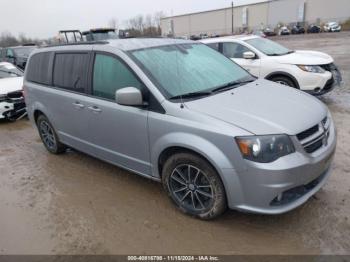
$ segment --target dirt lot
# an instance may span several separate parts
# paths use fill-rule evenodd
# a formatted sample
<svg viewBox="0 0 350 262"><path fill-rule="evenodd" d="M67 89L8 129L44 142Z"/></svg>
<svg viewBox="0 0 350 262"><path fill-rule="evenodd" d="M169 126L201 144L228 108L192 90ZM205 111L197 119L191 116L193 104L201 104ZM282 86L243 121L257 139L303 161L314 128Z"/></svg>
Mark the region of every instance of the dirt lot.
<svg viewBox="0 0 350 262"><path fill-rule="evenodd" d="M345 82L343 87L322 98L332 111L339 134L338 147L332 176L324 188L311 200L296 210L280 216L262 216L229 211L216 221L204 222L183 215L174 208L163 192L160 184L153 182L77 152L73 151L61 156L55 156L48 154L42 145L37 134L28 121L24 120L13 124L4 122L0 124L0 254L163 254L340 254L350 254L350 102L350 32L345 33L277 38L274 39L293 49L311 49L323 51L332 55L341 69Z"/></svg>

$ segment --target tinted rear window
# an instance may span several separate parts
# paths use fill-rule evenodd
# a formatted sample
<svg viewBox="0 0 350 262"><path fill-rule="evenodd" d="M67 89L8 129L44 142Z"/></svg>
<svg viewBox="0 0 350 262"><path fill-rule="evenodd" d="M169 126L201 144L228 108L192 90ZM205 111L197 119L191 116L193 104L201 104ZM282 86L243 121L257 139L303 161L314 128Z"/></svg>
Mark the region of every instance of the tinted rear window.
<svg viewBox="0 0 350 262"><path fill-rule="evenodd" d="M53 81L54 86L74 91L79 92L84 92L87 85L87 80L89 61L89 53L66 53L64 54L56 54L54 62L54 66Z"/></svg>
<svg viewBox="0 0 350 262"><path fill-rule="evenodd" d="M45 52L43 53L39 53L32 56L30 60L29 64L27 67L27 80L33 82L46 85L50 85L50 69L49 62L50 64L51 53L49 52Z"/></svg>

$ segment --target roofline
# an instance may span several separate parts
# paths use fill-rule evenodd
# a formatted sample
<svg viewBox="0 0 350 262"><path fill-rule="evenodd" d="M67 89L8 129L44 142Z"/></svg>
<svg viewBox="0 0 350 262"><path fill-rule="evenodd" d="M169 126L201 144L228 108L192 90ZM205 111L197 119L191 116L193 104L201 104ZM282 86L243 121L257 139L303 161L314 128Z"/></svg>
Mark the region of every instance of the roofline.
<svg viewBox="0 0 350 262"><path fill-rule="evenodd" d="M219 8L215 9L207 10L196 12L181 14L179 15L169 16L161 18L161 20L165 20L171 18L175 18L185 16L194 15L199 14L212 12L224 10L233 8L231 7L225 7L223 8ZM235 4L234 9L240 7L245 6L249 6L254 5L263 4L275 1L279 1L277 0L262 0L264 1L254 3L246 4L236 5Z"/></svg>
<svg viewBox="0 0 350 262"><path fill-rule="evenodd" d="M256 35L250 34L246 35L240 35L226 36L214 38L210 38L199 40L199 42L205 43L214 42L222 40L228 41L229 42L231 40L237 40L244 41L248 39L261 38L261 37Z"/></svg>
<svg viewBox="0 0 350 262"><path fill-rule="evenodd" d="M13 48L13 49L26 47L30 48L28 47L38 47L38 45L16 45L18 46L14 46L2 47L0 48Z"/></svg>
<svg viewBox="0 0 350 262"><path fill-rule="evenodd" d="M54 44L40 47L40 49L52 47L69 46L73 46L90 45L105 45L109 43L108 41L83 41L79 42L63 43Z"/></svg>

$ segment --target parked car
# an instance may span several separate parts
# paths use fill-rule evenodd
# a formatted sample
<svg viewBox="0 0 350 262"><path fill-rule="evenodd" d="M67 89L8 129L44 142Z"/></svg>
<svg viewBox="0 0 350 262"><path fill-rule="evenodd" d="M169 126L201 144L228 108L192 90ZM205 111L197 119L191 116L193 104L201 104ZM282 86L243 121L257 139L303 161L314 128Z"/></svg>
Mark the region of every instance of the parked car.
<svg viewBox="0 0 350 262"><path fill-rule="evenodd" d="M200 39L206 39L210 37L205 33L206 34L201 34L199 35Z"/></svg>
<svg viewBox="0 0 350 262"><path fill-rule="evenodd" d="M341 30L341 25L339 23L335 22L329 22L325 24L324 27L323 26L325 32L340 32Z"/></svg>
<svg viewBox="0 0 350 262"><path fill-rule="evenodd" d="M284 27L281 27L279 31L279 35L290 35L290 31L286 26L282 26Z"/></svg>
<svg viewBox="0 0 350 262"><path fill-rule="evenodd" d="M270 28L265 28L263 31L264 34L268 37L276 36L277 34L274 32L275 31Z"/></svg>
<svg viewBox="0 0 350 262"><path fill-rule="evenodd" d="M22 92L23 80L23 72L10 63L2 62L0 64L0 119L5 119L10 121L14 121L21 117L26 116L26 110Z"/></svg>
<svg viewBox="0 0 350 262"><path fill-rule="evenodd" d="M307 33L319 33L321 32L321 28L319 26L315 25L309 25L308 30L307 28Z"/></svg>
<svg viewBox="0 0 350 262"><path fill-rule="evenodd" d="M201 37L196 35L191 35L190 38L190 40L196 41L201 39Z"/></svg>
<svg viewBox="0 0 350 262"><path fill-rule="evenodd" d="M219 51L247 70L253 75L257 77L267 79L285 85L299 89L314 95L322 95L330 91L342 82L341 74L335 65L332 57L324 53L313 51L293 51L273 41L255 36L237 36L233 37L225 37L214 39L201 40L201 41Z"/></svg>
<svg viewBox="0 0 350 262"><path fill-rule="evenodd" d="M92 29L85 31L82 32L83 38L86 41L102 41L110 39L118 39L119 37L119 36L114 28L95 28L97 29Z"/></svg>
<svg viewBox="0 0 350 262"><path fill-rule="evenodd" d="M330 175L330 167L336 147L336 134L333 120L326 106L317 99L288 87L262 79L257 80L234 62L208 47L197 42L174 39L127 39L123 40L109 40L107 44L80 45L42 48L31 55L25 75L24 86L30 119L37 128L46 149L53 154L63 153L68 146L146 177L163 183L165 191L182 212L204 219L211 219L225 211L226 207L265 214L277 214L289 211L301 205L322 187Z"/></svg>
<svg viewBox="0 0 350 262"><path fill-rule="evenodd" d="M24 70L29 56L31 52L37 48L35 45L26 45L24 46L20 46L3 48L0 52L0 62L7 62L12 64Z"/></svg>
<svg viewBox="0 0 350 262"><path fill-rule="evenodd" d="M265 38L266 36L262 30L254 30L252 33L252 35L255 35Z"/></svg>
<svg viewBox="0 0 350 262"><path fill-rule="evenodd" d="M292 28L291 33L294 34L305 34L305 28L299 25L294 25Z"/></svg>

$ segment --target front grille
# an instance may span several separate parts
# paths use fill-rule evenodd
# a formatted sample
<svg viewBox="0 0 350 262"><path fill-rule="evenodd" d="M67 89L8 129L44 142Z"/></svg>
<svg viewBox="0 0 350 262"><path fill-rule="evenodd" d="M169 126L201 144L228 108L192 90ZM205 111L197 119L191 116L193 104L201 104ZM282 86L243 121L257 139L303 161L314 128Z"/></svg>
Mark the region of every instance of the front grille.
<svg viewBox="0 0 350 262"><path fill-rule="evenodd" d="M316 151L322 147L323 145L323 141L324 140L320 139L310 145L305 147L304 148L307 153L312 153Z"/></svg>
<svg viewBox="0 0 350 262"><path fill-rule="evenodd" d="M329 63L331 64L320 65L320 68L321 66L324 70L332 72L331 71L337 70L337 67L333 64L335 63Z"/></svg>
<svg viewBox="0 0 350 262"><path fill-rule="evenodd" d="M311 136L319 131L319 125L315 125L315 126L297 135L297 137L299 140L303 140L308 137Z"/></svg>
<svg viewBox="0 0 350 262"><path fill-rule="evenodd" d="M334 80L333 76L332 78L328 80L325 86L322 91L325 92L333 88Z"/></svg>
<svg viewBox="0 0 350 262"><path fill-rule="evenodd" d="M306 152L310 154L315 152L321 148L328 143L330 124L330 120L327 116L319 124L312 127L298 134L297 137Z"/></svg>

